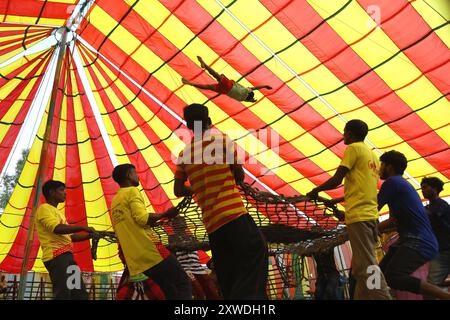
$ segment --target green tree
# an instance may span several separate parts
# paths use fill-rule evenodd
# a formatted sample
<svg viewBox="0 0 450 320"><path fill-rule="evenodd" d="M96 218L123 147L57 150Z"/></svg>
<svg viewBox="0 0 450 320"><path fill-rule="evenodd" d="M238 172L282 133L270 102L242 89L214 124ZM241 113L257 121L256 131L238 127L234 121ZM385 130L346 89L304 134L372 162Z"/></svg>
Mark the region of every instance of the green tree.
<svg viewBox="0 0 450 320"><path fill-rule="evenodd" d="M17 161L14 174L10 175L9 174L5 174L1 181L0 204L0 210L3 211L6 206L13 191L17 183L21 173L26 161L30 149L23 149L22 152L21 158Z"/></svg>

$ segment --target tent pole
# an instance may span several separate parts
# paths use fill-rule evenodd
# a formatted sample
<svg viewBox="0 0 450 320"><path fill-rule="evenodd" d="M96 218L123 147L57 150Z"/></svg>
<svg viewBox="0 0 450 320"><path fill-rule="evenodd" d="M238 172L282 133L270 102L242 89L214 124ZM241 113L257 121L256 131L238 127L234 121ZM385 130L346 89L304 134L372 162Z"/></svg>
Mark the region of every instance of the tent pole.
<svg viewBox="0 0 450 320"><path fill-rule="evenodd" d="M64 59L66 46L66 40L69 29L67 27L63 27L62 37L58 47L58 53L57 62L51 96L46 126L40 158L38 171L38 175L30 218L24 255L21 267L19 289L19 300L24 300L25 291L27 282L28 264L31 251L31 243L33 243L35 223L35 214L38 206L41 193L41 188L47 172L48 166L48 160L47 155L55 108L57 91L61 76L62 63Z"/></svg>

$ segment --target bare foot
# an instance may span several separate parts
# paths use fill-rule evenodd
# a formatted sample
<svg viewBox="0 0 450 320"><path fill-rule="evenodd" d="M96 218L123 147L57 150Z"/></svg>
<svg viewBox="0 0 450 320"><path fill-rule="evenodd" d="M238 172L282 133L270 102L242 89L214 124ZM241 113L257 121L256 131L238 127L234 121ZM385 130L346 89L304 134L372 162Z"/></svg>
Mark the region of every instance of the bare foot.
<svg viewBox="0 0 450 320"><path fill-rule="evenodd" d="M200 56L197 56L198 59L200 63L201 68L204 69L205 69L207 65L206 64Z"/></svg>

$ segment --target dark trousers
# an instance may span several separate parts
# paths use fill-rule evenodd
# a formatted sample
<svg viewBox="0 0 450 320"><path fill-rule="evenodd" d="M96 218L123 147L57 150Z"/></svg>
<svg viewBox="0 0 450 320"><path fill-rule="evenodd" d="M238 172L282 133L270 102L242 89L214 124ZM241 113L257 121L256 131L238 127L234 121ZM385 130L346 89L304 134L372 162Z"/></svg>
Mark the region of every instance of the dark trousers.
<svg viewBox="0 0 450 320"><path fill-rule="evenodd" d="M408 247L401 246L397 247L394 246L390 248L388 252L382 260L379 265L386 279L387 283L392 289L408 291L415 293L420 293L420 284L421 280L415 277L411 276L412 273L428 261L419 252Z"/></svg>
<svg viewBox="0 0 450 320"><path fill-rule="evenodd" d="M186 273L177 260L171 253L171 255L158 264L144 272L145 275L149 277L160 287L164 294L166 299L171 300L192 300L192 289L190 280Z"/></svg>
<svg viewBox="0 0 450 320"><path fill-rule="evenodd" d="M52 282L54 299L57 300L88 300L88 294L80 272L78 279L75 279L76 275L70 266L77 266L77 265L71 252L65 252L46 262L44 264L49 273L50 278ZM71 288L75 284L79 284L79 287Z"/></svg>
<svg viewBox="0 0 450 320"><path fill-rule="evenodd" d="M263 237L252 218L249 214L246 214L228 223L209 235L210 245L213 258L214 267L222 294L225 299L267 299L266 289L268 273L268 256L267 245Z"/></svg>

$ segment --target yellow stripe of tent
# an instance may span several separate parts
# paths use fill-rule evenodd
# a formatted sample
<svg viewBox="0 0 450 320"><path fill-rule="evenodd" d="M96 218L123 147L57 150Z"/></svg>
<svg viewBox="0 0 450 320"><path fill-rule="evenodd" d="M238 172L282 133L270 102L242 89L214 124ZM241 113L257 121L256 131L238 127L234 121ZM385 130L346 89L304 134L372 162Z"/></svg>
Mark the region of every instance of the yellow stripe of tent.
<svg viewBox="0 0 450 320"><path fill-rule="evenodd" d="M48 271L44 265L44 264L42 261L42 247L40 246L37 254L36 259L32 268L33 271L35 272L44 273L48 273Z"/></svg>
<svg viewBox="0 0 450 320"><path fill-rule="evenodd" d="M164 62L149 50L141 47L133 56L134 60L139 63L149 71L157 67ZM120 27L115 30L121 29L117 35L112 34L116 43L126 52L130 54L140 42L131 34L126 30ZM218 125L219 129L229 134L231 138L236 138L241 136L248 131L231 119L228 120ZM184 33L183 38L195 36L184 25L180 24L178 20L173 19L173 23L178 22L177 25L171 24L169 28L170 18L160 30L171 42L176 43L168 34L164 34L164 29L177 30L177 35ZM258 139L253 136L249 136L246 140L242 139L237 142L246 150L250 150L250 154L255 154L255 150L259 151L268 149ZM271 149L263 154L255 157L269 168L277 166L284 163ZM299 172L290 166L285 166L275 171L284 181L295 180L302 178ZM173 77L167 80L167 71L162 74L159 71L155 76L171 90L177 89L180 83L173 85ZM211 115L214 120L227 118L229 116L212 103L209 108ZM187 88L185 92L189 92L189 98L193 101L201 101L205 100L205 96L197 90L192 88ZM97 16L95 20L104 23L109 22L110 26L117 24L105 12L96 12ZM191 45L202 53L210 49L199 40L195 40ZM299 185L293 184L293 188L298 188L304 192L314 186L310 182ZM98 26L98 29L107 32L111 28ZM167 66L169 73L176 74L174 70ZM135 43L134 46L126 47L130 43ZM124 42L124 39L134 38L132 40ZM139 54L140 51L146 51L144 55ZM153 65L149 66L152 61ZM177 75L178 79L181 76ZM157 11L155 6L154 10Z"/></svg>
<svg viewBox="0 0 450 320"><path fill-rule="evenodd" d="M105 199L101 181L99 179L99 174L96 161L89 162L95 157L92 144L90 143L83 143L78 145L79 151L80 163L85 163L80 166L83 182L90 181L95 182L87 183L82 185L85 200L89 198L99 199L95 201L85 201L87 224L94 227L98 230L112 230L111 221L108 208ZM99 246L97 252L98 260L93 261L94 265L94 270L100 272L110 272L117 271L122 269L118 255L116 255L118 248L117 244L114 243L106 246ZM76 130L78 141L83 141L89 137L89 132L85 120L76 121ZM85 116L80 96L74 97L74 110L76 119L80 119ZM109 260L109 265L105 265L101 258L115 256ZM76 90L76 82L74 77L72 81L74 88L74 92L78 92L81 90ZM91 106L85 106L87 109ZM100 217L95 217L101 215Z"/></svg>
<svg viewBox="0 0 450 320"><path fill-rule="evenodd" d="M17 25L10 25L4 24L0 26L0 30L3 31L23 31L23 32L27 30L32 31L41 29L42 30L48 30L48 27L40 26L32 26L30 29L28 26L24 25L23 26ZM3 37L2 38L3 40Z"/></svg>
<svg viewBox="0 0 450 320"><path fill-rule="evenodd" d="M356 3L352 3L334 19L330 19L328 23L347 43L351 43L369 31L375 24L365 11ZM399 50L386 34L379 28L364 40L352 46L353 50L372 67L387 59ZM399 55L375 71L393 90L411 81L420 75L420 71L403 53ZM422 77L414 84L397 91L397 95L414 110L438 98L442 95L428 79ZM433 128L443 125L449 117L443 117L442 114L449 114L448 101L443 100L422 112L418 112L419 116ZM309 1L315 10L323 17L328 16L342 6L347 1L323 2ZM417 166L418 172L407 168L412 175L419 175L434 171L430 164L424 162ZM446 141L450 141L450 127L437 132ZM405 155L409 158L415 158L419 156L416 152L411 149ZM344 21L352 21L352 27ZM403 144L402 148L407 148Z"/></svg>
<svg viewBox="0 0 450 320"><path fill-rule="evenodd" d="M42 141L38 139L35 139L28 155L28 160L25 164L22 172L19 178L19 184L17 184L9 200L13 207L8 203L5 208L4 212L0 217L1 224L0 225L0 263L4 259L9 252L16 237L20 227L14 228L8 228L3 225L4 224L8 226L19 226L22 222L32 192L32 188L24 188L20 185L27 186L34 185L38 169L38 164L40 160L40 156L42 147ZM43 136L45 129L46 116L45 114L38 130L38 134ZM24 208L22 209L15 209L17 208Z"/></svg>
<svg viewBox="0 0 450 320"><path fill-rule="evenodd" d="M415 9L432 29L437 27L450 20L450 8L448 0L429 0L423 1L410 1L412 5ZM446 26L436 31L435 32L446 45L450 48L450 26L448 23Z"/></svg>
<svg viewBox="0 0 450 320"><path fill-rule="evenodd" d="M13 15L7 15L5 19L5 15L0 15L0 20L3 22L15 23L28 24L32 25L36 23L36 17L19 16ZM46 18L43 18L39 19L39 24L44 25L56 26L60 26L65 25L66 21L65 19Z"/></svg>
<svg viewBox="0 0 450 320"><path fill-rule="evenodd" d="M50 3L54 2L59 3L75 4L79 1L77 0L48 0L49 4Z"/></svg>

